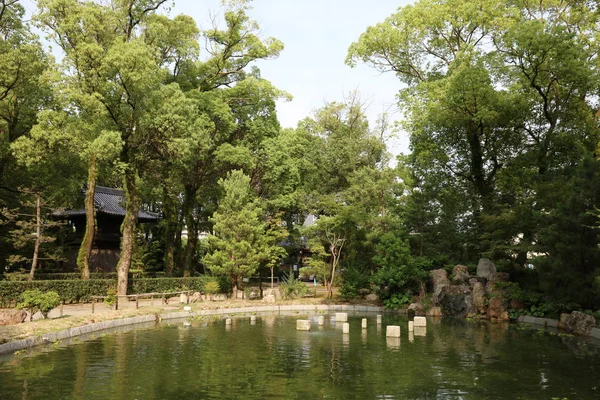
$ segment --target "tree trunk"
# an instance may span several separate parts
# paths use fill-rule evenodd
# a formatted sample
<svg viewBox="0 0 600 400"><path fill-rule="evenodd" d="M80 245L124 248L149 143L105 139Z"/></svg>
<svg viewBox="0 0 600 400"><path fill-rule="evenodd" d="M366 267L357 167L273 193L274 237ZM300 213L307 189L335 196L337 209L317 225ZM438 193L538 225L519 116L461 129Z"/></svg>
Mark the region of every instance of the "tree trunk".
<svg viewBox="0 0 600 400"><path fill-rule="evenodd" d="M177 214L175 211L174 203L166 188L163 188L163 198L165 221L165 234L166 240L165 247L165 259L164 257L165 270L168 276L173 276L175 265L175 236L177 225Z"/></svg>
<svg viewBox="0 0 600 400"><path fill-rule="evenodd" d="M184 216L188 234L184 260L184 277L190 277L193 269L193 264L194 264L198 241L197 223L194 217L194 210L196 190L189 186L185 188L184 211Z"/></svg>
<svg viewBox="0 0 600 400"><path fill-rule="evenodd" d="M136 174L132 167L128 166L125 172L125 178L124 182L126 197L126 214L122 226L121 254L117 268L118 273L117 294L122 296L127 294L128 282L128 274L131 264L135 240L135 233L140 205L140 200L136 180Z"/></svg>
<svg viewBox="0 0 600 400"><path fill-rule="evenodd" d="M36 236L34 248L33 258L30 272L29 281L33 281L35 272L37 266L38 260L39 249L41 238L41 198L40 194L36 194Z"/></svg>
<svg viewBox="0 0 600 400"><path fill-rule="evenodd" d="M86 220L86 224L85 233L78 253L77 264L81 272L81 276L83 280L89 280L90 276L89 259L91 252L94 239L95 229L95 205L94 201L97 172L97 167L96 158L92 157L90 160L88 172L88 182L85 202Z"/></svg>
<svg viewBox="0 0 600 400"><path fill-rule="evenodd" d="M238 287L237 282L238 281L237 276L235 277L232 276L232 283L233 299L236 300L237 298Z"/></svg>

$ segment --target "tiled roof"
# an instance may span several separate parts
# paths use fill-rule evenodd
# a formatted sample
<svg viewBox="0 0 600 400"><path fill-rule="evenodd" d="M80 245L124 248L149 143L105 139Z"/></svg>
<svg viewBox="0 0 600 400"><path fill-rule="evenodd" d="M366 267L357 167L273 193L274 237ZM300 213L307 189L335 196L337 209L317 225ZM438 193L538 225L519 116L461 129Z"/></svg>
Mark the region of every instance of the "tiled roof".
<svg viewBox="0 0 600 400"><path fill-rule="evenodd" d="M94 198L96 212L124 217L126 213L125 206L125 192L122 190L100 186L96 186ZM148 211L140 210L138 214L138 219L143 222L146 221L152 221L160 219L159 215ZM76 209L72 210L66 210L55 212L55 215L64 216L72 216L85 215L85 209Z"/></svg>

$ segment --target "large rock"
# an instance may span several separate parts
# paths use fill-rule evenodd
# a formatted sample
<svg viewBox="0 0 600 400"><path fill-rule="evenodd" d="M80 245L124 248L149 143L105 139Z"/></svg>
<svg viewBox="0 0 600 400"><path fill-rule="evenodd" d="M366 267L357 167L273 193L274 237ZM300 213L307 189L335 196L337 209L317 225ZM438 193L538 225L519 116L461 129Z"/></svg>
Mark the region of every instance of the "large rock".
<svg viewBox="0 0 600 400"><path fill-rule="evenodd" d="M441 308L436 306L437 307L432 307L426 312L426 316L435 317L440 317L443 315L442 312Z"/></svg>
<svg viewBox="0 0 600 400"><path fill-rule="evenodd" d="M409 314L413 314L417 316L424 316L425 314L423 307L420 303L411 303L408 308L408 312Z"/></svg>
<svg viewBox="0 0 600 400"><path fill-rule="evenodd" d="M473 305L473 300L471 291L469 287L465 285L448 285L443 287L439 296L439 303L441 307L443 315L453 317L464 318L469 314L473 313L474 310Z"/></svg>
<svg viewBox="0 0 600 400"><path fill-rule="evenodd" d="M433 289L435 292L436 287L440 286L441 285L446 285L450 284L450 280L448 279L448 275L446 270L442 269L431 270L431 277Z"/></svg>
<svg viewBox="0 0 600 400"><path fill-rule="evenodd" d="M276 298L275 295L271 294L264 296L263 297L262 301L268 304L272 304L276 302Z"/></svg>
<svg viewBox="0 0 600 400"><path fill-rule="evenodd" d="M378 296L376 294L372 293L367 295L366 295L365 299L370 302L377 302L378 300Z"/></svg>
<svg viewBox="0 0 600 400"><path fill-rule="evenodd" d="M504 299L502 295L497 295L490 298L488 303L487 312L487 318L495 320L508 320L509 318L506 308Z"/></svg>
<svg viewBox="0 0 600 400"><path fill-rule="evenodd" d="M510 280L510 274L506 272L494 272L496 273L492 273L489 279L490 282L509 282Z"/></svg>
<svg viewBox="0 0 600 400"><path fill-rule="evenodd" d="M448 278L447 272L443 269L437 269L431 271L431 275L433 290L433 295L432 300L435 305L439 304L439 297L443 288L446 286L450 285L450 281Z"/></svg>
<svg viewBox="0 0 600 400"><path fill-rule="evenodd" d="M281 291L277 288L268 288L263 290L263 298L271 295L275 297L276 300L280 300L282 296L281 295Z"/></svg>
<svg viewBox="0 0 600 400"><path fill-rule="evenodd" d="M457 265L453 268L452 279L453 281L463 283L469 281L470 277L467 266L462 265Z"/></svg>
<svg viewBox="0 0 600 400"><path fill-rule="evenodd" d="M594 317L583 313L578 311L573 311L570 316L566 318L566 326L568 330L575 334L580 335L588 335L594 327L596 322Z"/></svg>
<svg viewBox="0 0 600 400"><path fill-rule="evenodd" d="M473 301L473 305L477 311L477 312L481 314L485 313L486 309L485 300L486 302L486 293L484 285L480 282L476 281L473 285L472 291Z"/></svg>
<svg viewBox="0 0 600 400"><path fill-rule="evenodd" d="M432 296L432 301L434 305L439 305L440 303L441 296L442 292L445 287L452 286L449 284L441 284L436 287Z"/></svg>
<svg viewBox="0 0 600 400"><path fill-rule="evenodd" d="M27 312L23 310L0 310L0 326L16 325L24 322L27 316Z"/></svg>
<svg viewBox="0 0 600 400"><path fill-rule="evenodd" d="M491 279L492 275L496 273L496 267L494 263L490 260L486 258L481 258L478 263L477 268L477 276L485 278L489 280Z"/></svg>

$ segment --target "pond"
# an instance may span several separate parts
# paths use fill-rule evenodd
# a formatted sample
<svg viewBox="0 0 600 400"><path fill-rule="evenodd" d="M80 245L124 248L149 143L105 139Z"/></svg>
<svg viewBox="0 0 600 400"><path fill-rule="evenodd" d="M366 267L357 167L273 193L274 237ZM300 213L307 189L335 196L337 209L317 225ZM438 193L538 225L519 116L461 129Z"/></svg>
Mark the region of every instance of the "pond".
<svg viewBox="0 0 600 400"><path fill-rule="evenodd" d="M349 316L350 335L343 335L340 322L336 324L327 314L325 326L317 327L315 314L310 332L296 331L296 320L303 316L258 315L253 325L248 317L236 317L228 328L222 319L210 317L159 324L150 328L98 335L26 354L0 360L0 399L240 399L310 399L315 398L346 399L550 399L554 397L574 399L600 398L600 346L593 340L556 335L540 330L525 330L514 325L447 319L437 320L429 319L425 336L408 335L406 317L384 315L382 325L377 325L374 313L368 316L367 330L361 330L361 315ZM385 338L385 327L388 323L402 326L401 339Z"/></svg>

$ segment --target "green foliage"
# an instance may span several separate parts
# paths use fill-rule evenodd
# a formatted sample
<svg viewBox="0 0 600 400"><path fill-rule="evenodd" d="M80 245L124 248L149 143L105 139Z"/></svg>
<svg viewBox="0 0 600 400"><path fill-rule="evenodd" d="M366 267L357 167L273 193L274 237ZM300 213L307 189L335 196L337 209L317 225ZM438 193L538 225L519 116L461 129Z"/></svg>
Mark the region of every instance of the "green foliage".
<svg viewBox="0 0 600 400"><path fill-rule="evenodd" d="M211 295L218 294L220 290L220 286L218 281L214 280L210 280L210 281L205 282L203 290L205 294Z"/></svg>
<svg viewBox="0 0 600 400"><path fill-rule="evenodd" d="M309 287L303 282L292 276L282 281L279 286L283 299L291 299L300 298L309 293Z"/></svg>
<svg viewBox="0 0 600 400"><path fill-rule="evenodd" d="M410 304L412 296L405 294L394 293L392 296L384 300L384 307L389 309L396 310L409 304Z"/></svg>
<svg viewBox="0 0 600 400"><path fill-rule="evenodd" d="M68 303L89 302L91 296L105 296L115 285L115 280L101 279L93 279L91 280L56 280L34 281L0 281L0 306L7 307L16 304L21 294L27 290L53 291L59 294L60 300ZM202 291L206 282L215 279L211 277L201 277L179 278L135 278L130 282L128 294L159 292L192 291ZM226 283L221 289L226 290Z"/></svg>
<svg viewBox="0 0 600 400"><path fill-rule="evenodd" d="M104 303L110 306L114 306L116 303L118 298L117 296L117 292L116 287L111 287L107 289L106 296L104 299Z"/></svg>
<svg viewBox="0 0 600 400"><path fill-rule="evenodd" d="M408 242L396 233L389 232L379 236L376 246L376 254L373 259L374 264L378 267L372 279L375 291L380 299L384 301L392 298L396 295L403 296L409 296L417 294L420 290L422 285L428 277L428 270L430 267L428 260L417 258L413 258L410 254Z"/></svg>
<svg viewBox="0 0 600 400"><path fill-rule="evenodd" d="M59 295L53 291L42 292L41 290L34 289L36 290L27 290L20 295L21 301L17 305L17 309L25 309L30 313L31 319L36 312L41 312L45 319L50 311L59 305L61 301Z"/></svg>
<svg viewBox="0 0 600 400"><path fill-rule="evenodd" d="M359 298L364 298L364 296L370 292L371 282L370 271L365 268L361 268L352 266L343 271L343 281L339 293L342 298L347 300Z"/></svg>
<svg viewBox="0 0 600 400"><path fill-rule="evenodd" d="M250 189L250 179L242 171L234 170L229 174L227 179L221 179L219 183L225 195L213 217L214 225L214 235L210 235L211 252L204 257L203 261L213 274L230 277L234 290L242 278L253 274L259 266L260 256L260 244L264 234L264 223L260 220L261 210L256 202Z"/></svg>

